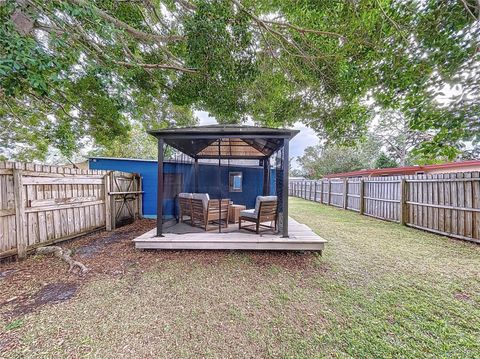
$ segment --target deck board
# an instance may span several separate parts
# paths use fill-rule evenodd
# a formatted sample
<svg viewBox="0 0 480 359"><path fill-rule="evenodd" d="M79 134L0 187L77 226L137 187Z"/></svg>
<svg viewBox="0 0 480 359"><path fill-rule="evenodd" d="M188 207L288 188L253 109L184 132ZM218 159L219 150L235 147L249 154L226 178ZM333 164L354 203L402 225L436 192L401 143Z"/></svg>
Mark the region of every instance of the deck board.
<svg viewBox="0 0 480 359"><path fill-rule="evenodd" d="M309 227L290 218L289 221L289 238L282 238L281 235L272 233L257 234L245 231L237 231L225 233L211 232L192 233L184 234L167 233L162 237L156 237L156 229L149 231L134 239L135 247L141 249L225 249L248 250L303 250L322 251L327 241L322 238L312 231Z"/></svg>

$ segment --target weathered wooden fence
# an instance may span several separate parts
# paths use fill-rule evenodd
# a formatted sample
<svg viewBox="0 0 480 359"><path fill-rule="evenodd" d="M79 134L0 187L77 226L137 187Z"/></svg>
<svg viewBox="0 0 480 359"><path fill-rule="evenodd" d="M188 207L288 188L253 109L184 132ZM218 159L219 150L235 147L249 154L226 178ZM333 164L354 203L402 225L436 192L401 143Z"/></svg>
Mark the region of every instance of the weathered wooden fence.
<svg viewBox="0 0 480 359"><path fill-rule="evenodd" d="M141 216L141 181L138 175L130 173L89 170L80 170L62 167L13 162L0 162L0 258L16 255L23 258L30 249L72 238L102 228L109 230L129 219L133 220Z"/></svg>
<svg viewBox="0 0 480 359"><path fill-rule="evenodd" d="M420 175L364 178L334 179L327 179L316 181L303 180L289 182L289 195L358 212L364 215L399 223L412 227L448 236L480 243L480 179L479 172L468 172L431 175Z"/></svg>

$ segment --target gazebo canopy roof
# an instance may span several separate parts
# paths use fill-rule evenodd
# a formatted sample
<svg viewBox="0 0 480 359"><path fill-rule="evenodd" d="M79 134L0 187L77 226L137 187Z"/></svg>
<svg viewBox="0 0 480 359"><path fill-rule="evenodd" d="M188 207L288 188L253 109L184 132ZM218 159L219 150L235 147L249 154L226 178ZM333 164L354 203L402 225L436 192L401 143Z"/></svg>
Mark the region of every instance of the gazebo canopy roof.
<svg viewBox="0 0 480 359"><path fill-rule="evenodd" d="M153 131L149 131L148 133L158 138L163 138L166 144L194 158L213 158L236 159L259 159L271 156L271 155L282 147L285 139L291 139L300 131L296 130L248 126L228 125L207 125L205 126L178 128L172 128Z"/></svg>

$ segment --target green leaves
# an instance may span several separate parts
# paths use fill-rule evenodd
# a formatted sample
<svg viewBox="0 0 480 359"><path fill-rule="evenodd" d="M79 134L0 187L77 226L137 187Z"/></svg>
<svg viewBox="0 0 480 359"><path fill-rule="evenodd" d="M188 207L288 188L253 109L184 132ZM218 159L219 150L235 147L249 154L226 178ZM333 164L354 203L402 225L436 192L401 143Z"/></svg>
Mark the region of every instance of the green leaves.
<svg viewBox="0 0 480 359"><path fill-rule="evenodd" d="M368 168L372 168L376 164L376 159L381 157L381 143L372 137L368 137L362 142L358 143L353 147L349 147L334 145L319 145L306 148L304 155L297 159L302 168L303 173L309 178L313 179L317 179L329 174L346 172Z"/></svg>
<svg viewBox="0 0 480 359"><path fill-rule="evenodd" d="M248 18L242 13L234 13L230 2L223 1L197 1L195 13L185 18L185 32L187 39L186 45L185 60L187 67L195 68L199 72L193 75L187 74L182 75L175 85L170 95L171 100L176 104L189 105L195 104L199 107L209 111L221 121L228 122L238 122L247 111L244 96L245 87L255 79L256 73L254 46Z"/></svg>
<svg viewBox="0 0 480 359"><path fill-rule="evenodd" d="M393 159L383 152L382 151L377 159L376 158L375 164L375 168L379 168L377 169L384 168L391 168L398 167L398 164Z"/></svg>
<svg viewBox="0 0 480 359"><path fill-rule="evenodd" d="M223 123L239 123L250 117L258 124L270 126L291 126L299 120L310 126L328 143L350 146L365 136L375 107L399 110L414 130L432 132L435 136L416 148L419 157L445 156L451 159L463 149L462 141L479 141L478 106L480 76L478 52L480 30L470 11L479 12L475 3L437 0L422 1L368 0L334 2L301 0L291 1L212 0L121 2L111 0L28 2L8 0L0 9L0 120L2 125L19 132L5 137L0 144L0 151L9 155L44 158L50 146L69 156L80 151L87 141L106 150L131 136L131 125L144 128L195 123L191 109L204 109ZM12 14L18 11L34 23L34 29L23 36L12 22ZM460 96L455 98L445 92L446 84L458 84ZM38 132L35 139L27 134L28 129ZM44 131L38 130L38 123L43 123Z"/></svg>

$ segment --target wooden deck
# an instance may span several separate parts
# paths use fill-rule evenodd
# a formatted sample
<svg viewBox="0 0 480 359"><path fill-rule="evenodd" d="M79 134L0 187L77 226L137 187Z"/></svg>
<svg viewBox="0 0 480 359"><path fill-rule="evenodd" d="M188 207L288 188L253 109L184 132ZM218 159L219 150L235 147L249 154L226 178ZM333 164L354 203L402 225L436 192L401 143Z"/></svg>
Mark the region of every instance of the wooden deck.
<svg viewBox="0 0 480 359"><path fill-rule="evenodd" d="M238 226L231 224L227 233L209 232L200 232L184 234L169 233L165 233L163 237L155 237L156 233L156 228L134 239L135 247L141 249L198 249L202 250L213 249L220 250L224 249L233 250L294 250L323 251L326 241L312 231L309 227L290 218L289 223L289 238L282 238L280 234L275 234L271 232L258 235L247 231L238 231ZM232 231L232 226L236 227L237 231Z"/></svg>

